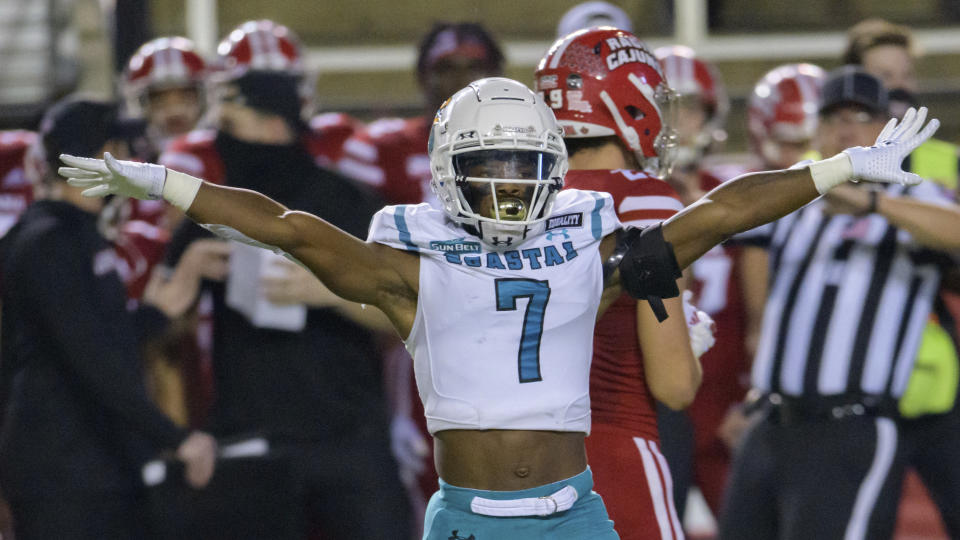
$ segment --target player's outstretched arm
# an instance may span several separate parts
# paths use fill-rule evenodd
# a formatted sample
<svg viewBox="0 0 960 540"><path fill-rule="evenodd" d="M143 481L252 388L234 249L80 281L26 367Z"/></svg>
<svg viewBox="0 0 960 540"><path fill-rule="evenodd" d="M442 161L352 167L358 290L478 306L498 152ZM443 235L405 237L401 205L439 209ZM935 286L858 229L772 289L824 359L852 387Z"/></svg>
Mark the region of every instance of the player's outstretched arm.
<svg viewBox="0 0 960 540"><path fill-rule="evenodd" d="M59 172L74 186L87 188L82 194L93 197L114 194L141 199L164 199L185 212L190 218L222 235L243 241L250 241L281 250L289 254L309 268L336 294L351 301L381 306L386 292L407 287L412 279L404 279L404 269L416 264L408 255L384 246L366 243L311 214L291 210L261 194L253 191L216 185L154 164L119 161L106 153L104 160L63 155L60 159L71 167L62 167Z"/></svg>
<svg viewBox="0 0 960 540"><path fill-rule="evenodd" d="M874 146L849 148L831 158L813 163L805 168L747 174L725 183L707 194L701 199L665 222L663 226L663 238L672 244L680 267L686 267L715 245L735 234L775 220L799 208L838 185L850 181L862 180L886 183L916 184L921 181L920 176L901 170L902 160L917 147L934 134L940 121L933 119L923 127L927 111L925 107L918 111L911 108L900 122L893 118L879 135Z"/></svg>

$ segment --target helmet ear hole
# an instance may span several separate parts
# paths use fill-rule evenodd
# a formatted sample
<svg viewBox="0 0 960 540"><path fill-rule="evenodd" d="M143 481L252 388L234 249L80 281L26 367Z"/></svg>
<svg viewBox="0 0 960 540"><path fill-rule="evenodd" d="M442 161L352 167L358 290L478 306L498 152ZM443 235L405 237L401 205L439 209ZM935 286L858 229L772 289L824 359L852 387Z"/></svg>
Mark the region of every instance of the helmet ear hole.
<svg viewBox="0 0 960 540"><path fill-rule="evenodd" d="M633 105L627 105L625 108L627 115L634 120L638 121L646 118L646 114L639 108Z"/></svg>

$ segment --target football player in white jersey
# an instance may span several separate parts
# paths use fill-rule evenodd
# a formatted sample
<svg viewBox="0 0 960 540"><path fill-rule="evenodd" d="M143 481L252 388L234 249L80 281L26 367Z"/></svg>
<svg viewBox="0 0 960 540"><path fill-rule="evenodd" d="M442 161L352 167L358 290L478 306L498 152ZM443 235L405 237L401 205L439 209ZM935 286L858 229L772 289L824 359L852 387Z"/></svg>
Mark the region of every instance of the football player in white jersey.
<svg viewBox="0 0 960 540"><path fill-rule="evenodd" d="M425 539L476 538L617 539L600 498L592 490L583 441L590 428L588 379L594 318L623 290L662 307L660 299L678 294L675 281L683 267L732 234L777 219L850 179L916 184L920 178L900 170L901 159L935 131L939 123L933 119L923 129L925 110L888 125L873 148L856 147L801 169L750 174L725 183L665 223L623 235L607 193L560 189L568 163L560 129L550 109L523 84L504 78L479 79L453 96L437 113L429 143L434 188L444 208L438 210L425 204L387 207L375 216L366 243L309 214L290 210L256 192L212 184L153 164L63 156L62 174L91 197L114 193L141 198L164 198L219 234L283 252L308 268L334 292L346 299L381 308L413 353L417 381L435 443L437 468L443 483L426 510Z"/></svg>

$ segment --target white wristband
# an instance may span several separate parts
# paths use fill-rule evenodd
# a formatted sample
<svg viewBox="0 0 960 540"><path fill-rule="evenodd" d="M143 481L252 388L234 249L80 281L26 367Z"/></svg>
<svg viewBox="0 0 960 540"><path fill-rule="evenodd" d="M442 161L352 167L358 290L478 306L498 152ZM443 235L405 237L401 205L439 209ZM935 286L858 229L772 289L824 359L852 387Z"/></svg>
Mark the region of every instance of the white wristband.
<svg viewBox="0 0 960 540"><path fill-rule="evenodd" d="M832 157L824 160L814 162L809 165L810 173L816 188L820 194L824 194L837 185L844 183L852 179L853 175L853 167L850 157L844 153L840 153Z"/></svg>
<svg viewBox="0 0 960 540"><path fill-rule="evenodd" d="M203 182L201 179L166 168L166 177L162 192L163 198L171 204L186 213L192 204Z"/></svg>

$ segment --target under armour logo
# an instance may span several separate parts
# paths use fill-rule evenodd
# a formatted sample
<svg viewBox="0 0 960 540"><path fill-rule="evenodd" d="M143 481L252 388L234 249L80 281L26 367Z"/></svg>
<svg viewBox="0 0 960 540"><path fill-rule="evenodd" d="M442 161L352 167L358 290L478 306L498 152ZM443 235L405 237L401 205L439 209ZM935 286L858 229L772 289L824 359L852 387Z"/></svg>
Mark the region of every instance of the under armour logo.
<svg viewBox="0 0 960 540"><path fill-rule="evenodd" d="M462 537L458 535L458 530L453 530L451 536L447 539L450 540L476 540L474 535L471 534L470 536L466 537Z"/></svg>
<svg viewBox="0 0 960 540"><path fill-rule="evenodd" d="M562 235L564 239L569 239L570 237L568 233L567 234L567 229L562 229L558 231L548 231L546 234L546 239L551 242L555 236Z"/></svg>
<svg viewBox="0 0 960 540"><path fill-rule="evenodd" d="M512 237L507 237L506 240L500 240L499 237L495 236L491 238L491 243L496 246L503 245L508 245L506 246L512 245Z"/></svg>

